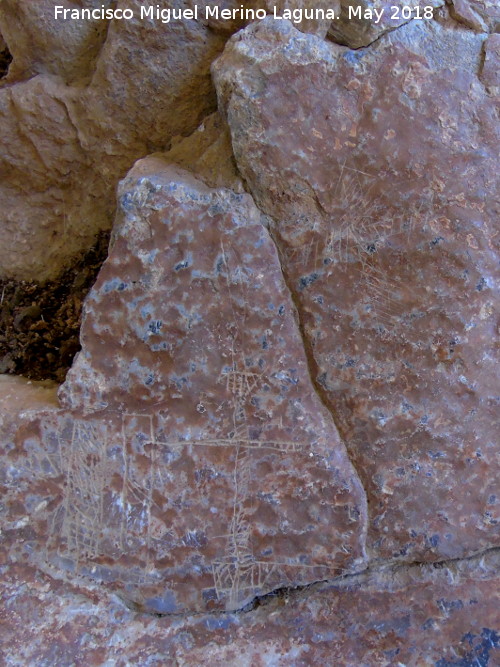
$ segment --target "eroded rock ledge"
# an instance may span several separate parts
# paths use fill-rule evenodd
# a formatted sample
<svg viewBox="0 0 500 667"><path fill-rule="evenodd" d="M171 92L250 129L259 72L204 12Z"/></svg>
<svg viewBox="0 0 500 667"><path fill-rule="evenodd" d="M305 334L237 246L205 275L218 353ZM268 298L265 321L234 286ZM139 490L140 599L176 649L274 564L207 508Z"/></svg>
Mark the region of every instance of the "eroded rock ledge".
<svg viewBox="0 0 500 667"><path fill-rule="evenodd" d="M175 665L291 665L330 664L333 659L338 665L428 665L444 667L475 664L493 665L498 662L500 636L498 630L500 619L496 596L491 592L498 589L499 559L496 551L442 566L405 566L398 569L349 577L336 583L266 599L264 604L247 613L214 614L172 619L151 617L128 609L121 601L99 589L90 592L68 584L63 584L32 568L15 564L2 569L3 587L10 606L3 619L4 659L12 664L44 664L50 662L102 665L108 663L124 667L128 664ZM27 609L36 623L25 624Z"/></svg>

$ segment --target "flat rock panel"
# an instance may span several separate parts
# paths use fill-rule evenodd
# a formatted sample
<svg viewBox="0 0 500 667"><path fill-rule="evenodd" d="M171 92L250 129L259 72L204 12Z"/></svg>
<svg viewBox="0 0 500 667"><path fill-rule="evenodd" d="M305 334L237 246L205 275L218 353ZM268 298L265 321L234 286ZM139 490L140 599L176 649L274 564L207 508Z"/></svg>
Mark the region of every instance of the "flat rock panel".
<svg viewBox="0 0 500 667"><path fill-rule="evenodd" d="M157 157L140 162L121 186L119 220L110 254L86 303L82 335L82 350L59 394L65 409L41 411L22 420L18 432L3 451L8 465L4 481L12 559L20 563L27 558L49 573L89 584L100 582L140 609L157 613L240 608L257 596L281 587L303 585L363 567L366 520L365 495L330 416L312 387L292 300L285 285L274 245L249 195L211 189Z"/></svg>
<svg viewBox="0 0 500 667"><path fill-rule="evenodd" d="M228 118L238 168L260 208L274 219L272 226L288 285L294 294L315 370L315 383L332 412L369 496L369 548L373 556L427 560L464 556L498 543L498 377L497 373L498 281L498 123L496 101L479 79L484 38L464 29L414 21L360 52L325 43L268 20L232 39L214 67L220 102Z"/></svg>

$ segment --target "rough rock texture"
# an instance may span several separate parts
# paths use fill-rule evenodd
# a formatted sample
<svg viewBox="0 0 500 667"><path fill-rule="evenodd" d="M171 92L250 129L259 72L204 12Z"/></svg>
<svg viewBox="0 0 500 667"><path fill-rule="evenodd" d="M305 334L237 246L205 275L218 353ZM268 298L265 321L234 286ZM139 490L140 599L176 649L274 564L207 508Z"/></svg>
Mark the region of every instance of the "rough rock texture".
<svg viewBox="0 0 500 667"><path fill-rule="evenodd" d="M496 369L499 295L493 289L498 276L498 162L499 128L496 103L478 79L483 39L471 32L415 21L397 30L365 52L354 53L268 20L233 38L213 69L219 94L229 122L237 164L259 207L274 219L273 227L287 281L297 301L317 384L329 406L368 494L370 506L369 549L374 556L429 560L462 556L499 543L498 467L499 385Z"/></svg>
<svg viewBox="0 0 500 667"><path fill-rule="evenodd" d="M500 34L493 34L486 39L484 43L484 60L480 75L481 80L489 92L497 98L500 96Z"/></svg>
<svg viewBox="0 0 500 667"><path fill-rule="evenodd" d="M249 196L211 189L154 157L137 164L120 189L121 221L115 231L114 246L85 305L81 350L59 395L67 410L52 411L25 422L3 455L17 474L5 474L4 501L12 514L6 528L12 540L11 557L20 562L27 553L41 567L104 583L142 608L162 613L217 608L238 608L273 589L323 580L364 566L365 496L332 421L312 387L290 296L285 286L275 248Z"/></svg>
<svg viewBox="0 0 500 667"><path fill-rule="evenodd" d="M175 164L189 171L211 188L228 188L237 194L245 191L239 175L233 155L229 129L224 119L216 112L206 118L193 134L185 138L180 136L173 138L170 150L164 154L159 154L160 159Z"/></svg>
<svg viewBox="0 0 500 667"><path fill-rule="evenodd" d="M452 19L442 7L434 19L401 26L358 26L350 38L377 42L356 51L299 31L289 23L268 19L233 36L213 70L220 106L187 138L199 109L213 110L213 90L205 71L213 55L202 62L204 89L189 89L193 72L163 46L195 39L183 24L152 38L138 49L133 31L111 23L90 84L65 86L61 75L45 74L1 90L28 102L30 123L22 111L18 128L26 152L18 162L18 185L31 132L51 144L37 123L63 127L64 160L46 160L65 177L84 167L89 177L120 164L100 191L103 207L121 168L144 151L167 149L137 163L119 188L119 208L110 254L86 303L81 351L56 399L55 386L0 376L0 553L2 642L0 660L7 665L291 665L485 667L500 664L498 433L498 230L498 35L491 33L496 7L486 2L467 5L485 24L458 25L456 2ZM200 24L191 28L219 45L240 25ZM162 97L164 69L173 88L186 73L180 98ZM137 52L168 57L164 63L136 64L130 55ZM122 77L127 65L147 80L143 87ZM159 94L139 112L134 101L151 89ZM83 108L91 122L85 135L75 119ZM44 86L55 91L53 108L44 109ZM326 26L300 26L324 37ZM75 145L81 146L81 160L71 161ZM40 85L39 108L31 86Z"/></svg>
<svg viewBox="0 0 500 667"><path fill-rule="evenodd" d="M54 5L69 9L109 7L112 0L62 0L56 3L50 0L2 0L0 8L0 30L14 58L9 74L9 81L16 81L29 78L37 74L50 74L61 76L67 83L86 80L91 76L108 27L108 21L78 20L70 21L54 20Z"/></svg>
<svg viewBox="0 0 500 667"><path fill-rule="evenodd" d="M60 583L32 568L18 565L0 566L7 605L0 609L3 639L0 654L8 665L78 665L125 667L129 665L146 665L150 667L210 665L216 667L307 667L311 665L439 667L494 667L500 663L499 560L498 551L459 563L447 563L438 568L428 565L385 570L349 577L332 584L264 599L253 611L237 614L204 615L181 618L155 618L127 609L120 601L97 588L90 593L75 586Z"/></svg>
<svg viewBox="0 0 500 667"><path fill-rule="evenodd" d="M327 35L331 40L355 49L369 45L385 33L396 28L412 19L419 20L426 20L433 17L433 9L443 5L445 0L341 0L339 19L332 22Z"/></svg>
<svg viewBox="0 0 500 667"><path fill-rule="evenodd" d="M117 7L135 10L135 20L90 21L53 20L53 2L27 0L5 0L0 7L0 29L15 58L0 93L0 129L4 140L0 156L0 276L28 280L53 278L81 252L90 248L97 232L111 227L115 206L116 185L138 158L168 147L172 136L191 134L203 117L215 109L215 95L209 73L210 63L222 50L229 34L242 26L240 21L174 21L167 24L140 18L140 7L144 4L138 0L118 0ZM109 2L67 0L60 6L69 8L107 6ZM325 34L328 26L304 19L300 28ZM323 5L317 2L283 2L291 8ZM233 0L224 4L228 8L239 7L240 3ZM197 2L201 18L207 2ZM266 2L253 2L250 6L267 8ZM176 0L170 7L184 7L186 3Z"/></svg>
<svg viewBox="0 0 500 667"><path fill-rule="evenodd" d="M450 14L455 20L472 29L479 32L497 32L500 28L500 7L495 0L447 0L450 8Z"/></svg>
<svg viewBox="0 0 500 667"><path fill-rule="evenodd" d="M137 20L133 21L116 21L109 25L106 42L100 53L90 84L84 88L66 85L59 76L39 75L24 82L0 87L0 124L4 139L0 159L0 208L1 214L0 275L26 279L46 279L57 276L64 264L81 251L90 247L97 231L110 228L115 207L116 185L137 158L168 145L171 136L192 132L205 114L213 110L215 102L209 71L210 62L222 49L226 38L193 21L167 24ZM140 3L131 1L118 4L137 7Z"/></svg>

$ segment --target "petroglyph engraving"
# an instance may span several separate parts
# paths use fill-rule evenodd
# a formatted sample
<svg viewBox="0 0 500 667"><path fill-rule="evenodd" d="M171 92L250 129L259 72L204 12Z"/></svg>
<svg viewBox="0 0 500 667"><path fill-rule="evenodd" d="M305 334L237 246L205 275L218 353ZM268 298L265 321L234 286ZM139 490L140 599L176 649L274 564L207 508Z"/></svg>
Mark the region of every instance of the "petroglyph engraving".
<svg viewBox="0 0 500 667"><path fill-rule="evenodd" d="M149 251L150 238L119 233L113 249L142 260L125 262L110 258L90 296L84 336L92 353L80 356L62 392L67 409L40 423L38 436L32 437L33 469L53 467L52 500L38 522L52 533L45 549L44 567L68 577L101 582L112 590L122 590L147 608L189 609L236 608L272 588L313 579L330 565L351 561L353 556L338 553L337 537L360 543L346 520L346 511L328 503L340 481L353 475L347 457L341 467L326 455L327 448L338 445L338 438L312 388L291 301L268 231L251 219L248 225L235 224L225 209L230 199L217 192L218 207L212 205L203 185L202 197L170 198L172 187L154 191L165 207L147 208L145 215L155 234L173 234L176 242L166 248L161 267ZM206 220L195 233L185 228L193 218L193 206ZM50 461L33 450L50 440ZM317 515L334 531L315 530ZM90 385L100 400L88 400ZM307 519L305 530L294 523ZM196 188L191 178L184 188Z"/></svg>
<svg viewBox="0 0 500 667"><path fill-rule="evenodd" d="M300 271L303 275L298 284L299 291L316 282L321 285L336 269L354 271L362 285L362 291L371 307L369 311L376 320L390 327L394 315L400 315L400 294L403 286L399 279L389 277L395 258L400 265L406 265L407 261L404 247L408 246L416 220L421 225L425 219L423 212L423 202L404 211L397 211L376 195L377 177L348 166L345 161L339 167L340 173L333 191L333 200L328 212L323 210L322 218L307 235L307 241L297 246L280 246L283 264L294 272Z"/></svg>
<svg viewBox="0 0 500 667"><path fill-rule="evenodd" d="M107 469L106 462L107 432L106 425L75 420L71 440L66 470L66 484L64 502L62 507L63 515L61 534L65 554L70 555L75 563L92 560L100 554L100 529L103 525L104 516L103 507Z"/></svg>
<svg viewBox="0 0 500 667"><path fill-rule="evenodd" d="M158 519L164 511L155 500L156 493L165 493L168 483L160 463L161 451L167 448L227 448L235 452L233 479L234 496L232 518L226 534L216 537L225 543L222 555L212 563L215 590L219 600L226 600L234 608L253 590L263 590L269 580L290 565L254 559L251 541L251 514L247 505L253 485L252 452L260 450L286 454L303 452L304 444L286 440L266 439L267 429L283 426L281 419L269 421L258 438L250 438L248 425L242 423L231 436L201 439L172 440L157 436L157 415L128 413L121 416L121 428L115 438L111 434L111 425L101 421L74 421L70 441L65 441L65 432L61 431L60 440L70 454L66 463L64 501L52 518L52 544L57 544L57 554L74 562L77 573L84 564L87 571L103 557L130 553L139 549L137 541L141 536L141 571L134 570L126 573L126 581L140 585L155 578L155 552L168 553L171 545L180 542L176 531ZM108 485L113 474L121 475L121 493L115 493L115 504L119 507L117 524L116 512L112 523L104 507L111 497ZM120 444L121 456L110 459L108 449L110 443Z"/></svg>
<svg viewBox="0 0 500 667"><path fill-rule="evenodd" d="M241 590L247 587L246 577L253 572L254 558L251 543L251 532L248 515L245 506L245 501L250 490L251 476L251 463L249 450L241 449L237 444L234 473L234 489L233 514L229 530L224 558L220 561L216 561L213 566L215 588L220 600L223 589L225 595L229 597L230 604L234 605L238 603ZM253 580L253 574L250 575Z"/></svg>

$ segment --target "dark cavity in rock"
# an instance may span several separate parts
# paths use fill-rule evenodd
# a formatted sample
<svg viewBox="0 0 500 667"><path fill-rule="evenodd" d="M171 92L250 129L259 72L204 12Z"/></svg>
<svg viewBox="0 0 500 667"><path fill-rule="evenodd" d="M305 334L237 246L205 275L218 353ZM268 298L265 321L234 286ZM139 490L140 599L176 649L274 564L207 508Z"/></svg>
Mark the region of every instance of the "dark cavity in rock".
<svg viewBox="0 0 500 667"><path fill-rule="evenodd" d="M83 301L93 284L108 253L109 233L102 232L97 238L93 247L55 280L42 284L36 281L18 281L10 279L0 280L0 372L21 375L34 380L50 379L59 382L63 381L76 353L80 350L79 336Z"/></svg>

